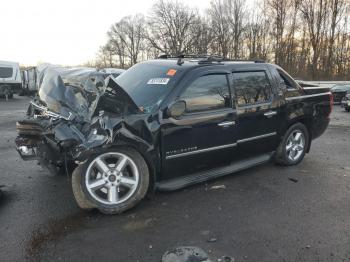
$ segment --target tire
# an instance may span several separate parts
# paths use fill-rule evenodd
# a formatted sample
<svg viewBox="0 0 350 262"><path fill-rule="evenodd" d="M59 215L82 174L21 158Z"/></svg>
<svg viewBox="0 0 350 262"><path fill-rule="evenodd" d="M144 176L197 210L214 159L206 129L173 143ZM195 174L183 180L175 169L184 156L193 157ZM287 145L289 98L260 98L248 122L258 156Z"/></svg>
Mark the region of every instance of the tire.
<svg viewBox="0 0 350 262"><path fill-rule="evenodd" d="M87 210L95 208L95 205L86 198L83 191L81 184L82 182L81 183L83 165L80 165L73 171L72 176L72 188L75 199L78 205L81 209L87 209Z"/></svg>
<svg viewBox="0 0 350 262"><path fill-rule="evenodd" d="M147 192L149 184L149 172L147 164L141 155L136 151L130 148L115 148L100 152L90 157L86 163L79 165L74 171L72 175L72 186L74 195L78 206L84 209L96 208L101 212L105 214L119 214L133 207L141 201L145 196Z"/></svg>
<svg viewBox="0 0 350 262"><path fill-rule="evenodd" d="M276 151L275 157L274 159L277 164L288 166L295 165L301 162L305 155L307 148L309 144L309 133L306 127L301 123L296 123L289 127L285 134ZM293 157L294 154L294 159Z"/></svg>
<svg viewBox="0 0 350 262"><path fill-rule="evenodd" d="M350 112L350 107L345 107L346 112Z"/></svg>

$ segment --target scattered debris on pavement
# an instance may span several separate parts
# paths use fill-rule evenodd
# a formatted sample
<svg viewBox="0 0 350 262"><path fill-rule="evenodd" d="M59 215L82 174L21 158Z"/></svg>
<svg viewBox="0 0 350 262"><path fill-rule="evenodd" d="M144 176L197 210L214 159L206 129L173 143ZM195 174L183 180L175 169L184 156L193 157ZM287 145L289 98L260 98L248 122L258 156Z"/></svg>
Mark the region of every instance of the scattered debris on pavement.
<svg viewBox="0 0 350 262"><path fill-rule="evenodd" d="M217 238L213 237L211 237L207 239L207 242L211 243L216 242L217 242Z"/></svg>
<svg viewBox="0 0 350 262"><path fill-rule="evenodd" d="M224 185L215 185L210 188L210 189L214 190L221 189L226 189L226 186Z"/></svg>
<svg viewBox="0 0 350 262"><path fill-rule="evenodd" d="M296 183L298 182L298 179L292 178L289 177L288 179L293 182Z"/></svg>
<svg viewBox="0 0 350 262"><path fill-rule="evenodd" d="M165 252L162 258L161 262L211 262L208 257L208 256L201 248L192 246L184 246L180 247L177 247ZM226 260L221 260L224 261Z"/></svg>
<svg viewBox="0 0 350 262"><path fill-rule="evenodd" d="M208 230L205 230L201 231L201 234L204 235L209 235L210 233L210 231Z"/></svg>
<svg viewBox="0 0 350 262"><path fill-rule="evenodd" d="M228 256L224 256L222 257L217 259L217 262L234 262L234 258Z"/></svg>

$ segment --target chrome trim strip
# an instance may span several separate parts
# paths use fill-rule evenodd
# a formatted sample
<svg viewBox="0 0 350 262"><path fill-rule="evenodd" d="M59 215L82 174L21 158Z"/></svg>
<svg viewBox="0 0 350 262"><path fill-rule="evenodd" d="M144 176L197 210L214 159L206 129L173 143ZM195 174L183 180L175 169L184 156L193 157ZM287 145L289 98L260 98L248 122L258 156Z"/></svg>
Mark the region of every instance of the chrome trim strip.
<svg viewBox="0 0 350 262"><path fill-rule="evenodd" d="M264 116L268 116L267 117L276 115L278 113L275 111L271 111L264 113Z"/></svg>
<svg viewBox="0 0 350 262"><path fill-rule="evenodd" d="M166 159L171 159L185 156L189 155L193 155L194 154L206 152L215 150L222 149L230 147L234 147L237 146L237 143L232 143L234 144L229 144L213 147L197 150L183 153L177 154L166 156Z"/></svg>
<svg viewBox="0 0 350 262"><path fill-rule="evenodd" d="M305 98L312 97L327 95L329 95L332 93L330 92L324 92L326 93L322 93L307 95L292 97L287 97L286 100L288 101L292 100Z"/></svg>
<svg viewBox="0 0 350 262"><path fill-rule="evenodd" d="M61 115L48 110L47 108L39 105L32 101L29 103L38 109L42 111L45 116L49 116L53 118L59 119L72 120L72 116L73 116L71 112L70 111L68 117L63 116Z"/></svg>
<svg viewBox="0 0 350 262"><path fill-rule="evenodd" d="M258 139L264 138L276 135L278 133L274 132L272 133L270 133L262 135L251 137L243 139L237 141L237 143L242 143L255 140Z"/></svg>
<svg viewBox="0 0 350 262"><path fill-rule="evenodd" d="M302 89L306 90L310 90L325 89L331 89L328 87L302 87Z"/></svg>
<svg viewBox="0 0 350 262"><path fill-rule="evenodd" d="M235 121L225 121L227 122L222 122L218 124L218 126L225 127L235 125Z"/></svg>

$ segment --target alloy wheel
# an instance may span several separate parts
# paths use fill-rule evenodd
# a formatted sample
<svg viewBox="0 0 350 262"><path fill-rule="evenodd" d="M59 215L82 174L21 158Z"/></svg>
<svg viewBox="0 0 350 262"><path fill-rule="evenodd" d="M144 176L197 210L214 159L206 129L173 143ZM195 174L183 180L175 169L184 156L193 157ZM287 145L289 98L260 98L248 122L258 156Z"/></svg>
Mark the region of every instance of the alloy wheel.
<svg viewBox="0 0 350 262"><path fill-rule="evenodd" d="M116 152L110 152L101 155L92 160L86 171L85 182L86 189L93 199L100 203L108 205L114 205L122 203L128 200L133 195L136 190L140 180L139 171L134 161L128 156L122 153Z"/></svg>
<svg viewBox="0 0 350 262"><path fill-rule="evenodd" d="M305 147L305 138L303 132L300 130L294 130L289 136L287 140L286 147L286 153L288 157L288 159L294 162L298 160L303 154Z"/></svg>

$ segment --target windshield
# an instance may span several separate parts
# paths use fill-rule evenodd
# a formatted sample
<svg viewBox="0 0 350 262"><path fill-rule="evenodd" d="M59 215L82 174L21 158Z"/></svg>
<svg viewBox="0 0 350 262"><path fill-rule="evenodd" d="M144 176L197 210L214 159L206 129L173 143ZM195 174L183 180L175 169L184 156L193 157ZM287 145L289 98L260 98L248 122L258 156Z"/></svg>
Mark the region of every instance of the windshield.
<svg viewBox="0 0 350 262"><path fill-rule="evenodd" d="M11 67L0 67L0 78L11 78L13 74L13 68Z"/></svg>
<svg viewBox="0 0 350 262"><path fill-rule="evenodd" d="M330 89L333 91L344 91L342 92L350 91L350 85L338 85L334 86Z"/></svg>
<svg viewBox="0 0 350 262"><path fill-rule="evenodd" d="M175 69L168 66L148 63L141 63L132 67L117 78L116 79L116 83L124 89L137 105L138 107L143 109L144 112L151 112L154 108L158 107L167 94L171 91L178 79L183 75L183 71L177 67Z"/></svg>

